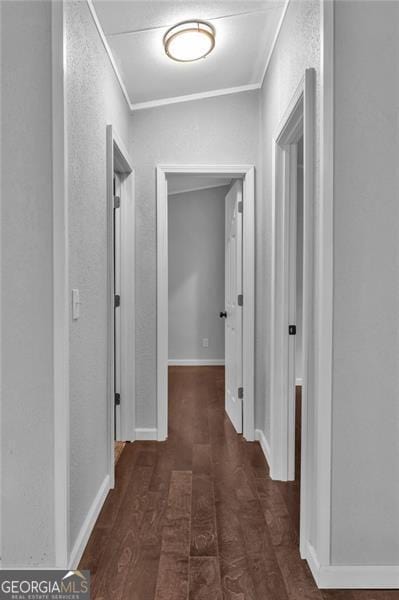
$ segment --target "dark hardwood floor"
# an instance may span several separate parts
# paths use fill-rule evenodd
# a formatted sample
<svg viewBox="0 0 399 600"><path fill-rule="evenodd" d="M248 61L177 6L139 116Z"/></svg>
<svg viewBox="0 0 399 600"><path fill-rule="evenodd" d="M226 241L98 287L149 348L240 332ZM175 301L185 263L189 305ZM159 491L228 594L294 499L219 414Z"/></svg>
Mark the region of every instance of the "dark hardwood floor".
<svg viewBox="0 0 399 600"><path fill-rule="evenodd" d="M299 508L299 480L289 483L275 482L269 478L267 465L258 443L249 443L236 434L224 411L224 370L220 367L171 367L169 375L169 438L165 443L139 442L127 444L116 466L116 489L110 492L92 534L79 567L92 572L92 600L395 600L399 599L398 591L322 591L317 589L306 563L300 559L298 548ZM300 389L297 393L298 415L300 411ZM299 451L300 440L297 434L297 447Z"/></svg>

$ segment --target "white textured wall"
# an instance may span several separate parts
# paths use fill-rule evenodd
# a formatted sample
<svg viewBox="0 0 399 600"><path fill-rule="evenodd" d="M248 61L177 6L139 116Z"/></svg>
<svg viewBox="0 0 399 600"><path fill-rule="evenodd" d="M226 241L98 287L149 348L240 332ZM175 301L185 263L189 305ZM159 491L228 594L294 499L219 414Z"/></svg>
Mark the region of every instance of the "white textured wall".
<svg viewBox="0 0 399 600"><path fill-rule="evenodd" d="M214 188L170 195L168 201L169 316L169 359L224 359L224 319L220 319L219 312L224 310L225 254L225 198L228 186ZM208 338L209 344L208 349L202 346L202 338Z"/></svg>
<svg viewBox="0 0 399 600"><path fill-rule="evenodd" d="M1 18L1 142L2 148L1 217L1 328L2 381L1 394L2 423L1 432L2 557L4 566L42 566L54 564L53 450L53 387L52 278L51 101L51 11L49 2L0 2Z"/></svg>
<svg viewBox="0 0 399 600"><path fill-rule="evenodd" d="M334 265L333 443L332 516L332 559L335 564L399 564L399 237L399 169L398 165L399 131L399 4L395 2L346 2L335 3L335 82Z"/></svg>
<svg viewBox="0 0 399 600"><path fill-rule="evenodd" d="M70 542L72 548L89 509L108 471L107 456L108 451L107 430L107 241L106 230L106 125L112 123L126 144L129 112L86 2L76 1L65 4L66 28L66 88L68 139L69 231L69 274L70 288L80 288L81 318L70 323L70 379L71 453L70 486L71 521Z"/></svg>
<svg viewBox="0 0 399 600"><path fill-rule="evenodd" d="M294 93L304 75L306 68L314 68L316 72L316 137L315 160L316 182L315 199L315 224L317 220L319 163L320 152L319 145L320 77L320 0L292 0L289 5L265 79L261 92L261 116L260 135L262 155L262 168L258 178L258 189L262 190L257 199L256 240L257 238L256 291L256 397L264 401L257 404L257 427L263 430L268 440L270 440L270 422L271 392L270 388L271 354L270 342L272 318L271 311L272 283L272 252L274 241L272 197L272 140ZM311 401L309 407L311 423L313 419L314 400L312 396L312 382L308 382ZM308 432L309 444L313 443L313 431ZM316 536L312 526L311 536L313 541ZM316 488L310 483L311 490Z"/></svg>
<svg viewBox="0 0 399 600"><path fill-rule="evenodd" d="M137 427L156 427L156 338L156 215L155 170L157 164L213 164L246 163L257 164L258 152L258 92L249 92L239 94L183 103L134 112L131 119L130 140L131 156L136 169L136 361Z"/></svg>

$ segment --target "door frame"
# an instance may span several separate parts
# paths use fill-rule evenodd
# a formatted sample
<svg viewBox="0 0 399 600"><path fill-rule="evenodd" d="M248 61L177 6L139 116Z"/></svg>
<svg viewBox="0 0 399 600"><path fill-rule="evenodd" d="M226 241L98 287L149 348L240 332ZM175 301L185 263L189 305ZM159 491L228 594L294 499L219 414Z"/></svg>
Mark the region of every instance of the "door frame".
<svg viewBox="0 0 399 600"><path fill-rule="evenodd" d="M289 392L290 378L288 321L289 315L289 300L294 282L290 281L289 263L290 233L294 225L292 213L296 211L296 188L293 184L292 169L297 167L296 161L297 143L303 134L304 148L303 240L303 294L302 339L303 372L302 393L300 524L300 540L301 554L304 555L309 533L309 493L310 477L308 427L309 386L311 381L310 355L312 342L311 325L314 278L313 270L314 198L315 171L314 164L315 126L315 69L307 69L286 110L272 142L273 164L272 170L273 182L274 237L272 271L272 320L271 343L271 478L286 481L292 479L295 448L295 422L289 404Z"/></svg>
<svg viewBox="0 0 399 600"><path fill-rule="evenodd" d="M120 286L121 301L120 306L121 336L120 344L121 348L121 363L120 367L121 377L121 384L120 427L116 437L124 441L134 441L135 437L135 295L134 291L135 269L135 221L134 198L134 172L129 155L115 129L112 125L107 125L106 132L106 151L108 231L107 235L108 257L108 271L107 275L108 285L108 359L107 363L108 415L108 432L110 487L115 485L114 470L115 413L114 406L114 266L113 212L114 208L113 178L115 170L120 174L121 182L121 203L120 207L121 235L120 243L121 265L120 273L121 277Z"/></svg>
<svg viewBox="0 0 399 600"><path fill-rule="evenodd" d="M157 415L157 441L166 440L168 433L168 194L167 175L172 174L186 174L216 176L232 176L243 179L243 292L244 296L243 315L243 385L244 389L243 410L243 435L249 441L255 440L254 421L254 297L255 251L254 211L255 207L255 169L253 165L158 165L156 169L157 223Z"/></svg>

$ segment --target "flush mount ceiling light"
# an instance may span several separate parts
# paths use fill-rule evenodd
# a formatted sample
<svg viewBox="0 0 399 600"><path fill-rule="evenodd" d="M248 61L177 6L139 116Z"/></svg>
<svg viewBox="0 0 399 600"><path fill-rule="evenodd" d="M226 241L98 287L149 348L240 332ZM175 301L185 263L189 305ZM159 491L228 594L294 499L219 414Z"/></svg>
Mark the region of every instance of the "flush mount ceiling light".
<svg viewBox="0 0 399 600"><path fill-rule="evenodd" d="M174 26L167 31L163 39L165 52L169 58L179 62L192 62L206 57L215 48L215 30L213 26L203 21L195 20L180 23Z"/></svg>

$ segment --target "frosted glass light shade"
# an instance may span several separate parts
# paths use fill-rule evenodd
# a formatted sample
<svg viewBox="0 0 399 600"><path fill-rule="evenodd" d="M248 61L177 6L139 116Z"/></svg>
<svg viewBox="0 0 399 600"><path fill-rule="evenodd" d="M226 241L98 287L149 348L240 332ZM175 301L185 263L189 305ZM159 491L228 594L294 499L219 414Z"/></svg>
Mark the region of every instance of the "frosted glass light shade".
<svg viewBox="0 0 399 600"><path fill-rule="evenodd" d="M178 24L167 31L164 37L164 44L165 52L169 58L179 62L192 62L206 57L215 47L215 30L210 24L200 21L191 21Z"/></svg>

